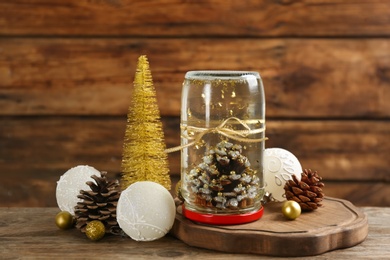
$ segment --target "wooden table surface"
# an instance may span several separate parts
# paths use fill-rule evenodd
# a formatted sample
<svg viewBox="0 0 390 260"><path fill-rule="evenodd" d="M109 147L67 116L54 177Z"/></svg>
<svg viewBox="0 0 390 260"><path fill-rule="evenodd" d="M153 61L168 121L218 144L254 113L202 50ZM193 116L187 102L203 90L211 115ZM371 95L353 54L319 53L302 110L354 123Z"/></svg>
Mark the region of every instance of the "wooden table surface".
<svg viewBox="0 0 390 260"><path fill-rule="evenodd" d="M94 242L87 239L85 235L74 229L63 231L58 229L54 222L55 214L60 211L56 208L0 208L0 259L31 258L65 258L102 259L106 258L125 259L155 259L164 258L187 259L223 259L227 258L244 259L281 259L263 256L246 254L228 254L214 251L191 247L172 236L168 235L159 240L151 242L136 242L127 237L107 236L100 241ZM390 207L366 207L362 209L367 214L369 223L369 234L365 241L355 247L333 251L310 258L313 259L368 259L389 258L390 254Z"/></svg>

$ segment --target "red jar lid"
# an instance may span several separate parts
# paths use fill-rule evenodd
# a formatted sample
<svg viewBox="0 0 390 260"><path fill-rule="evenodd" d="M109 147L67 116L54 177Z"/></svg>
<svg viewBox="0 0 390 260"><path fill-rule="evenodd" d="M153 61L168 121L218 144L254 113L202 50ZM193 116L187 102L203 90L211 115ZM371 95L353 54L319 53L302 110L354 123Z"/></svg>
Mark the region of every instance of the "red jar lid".
<svg viewBox="0 0 390 260"><path fill-rule="evenodd" d="M227 215L215 214L208 214L196 212L190 210L185 208L183 203L182 208L183 215L187 218L194 221L206 224L217 225L231 225L242 224L252 222L257 220L261 218L264 210L263 207L256 211L240 214Z"/></svg>

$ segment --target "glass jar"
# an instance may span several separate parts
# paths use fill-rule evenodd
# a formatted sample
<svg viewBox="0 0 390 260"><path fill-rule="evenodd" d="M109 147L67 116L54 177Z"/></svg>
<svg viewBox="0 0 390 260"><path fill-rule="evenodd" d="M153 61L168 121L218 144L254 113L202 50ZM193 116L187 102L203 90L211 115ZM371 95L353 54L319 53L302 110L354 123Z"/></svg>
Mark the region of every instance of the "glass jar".
<svg viewBox="0 0 390 260"><path fill-rule="evenodd" d="M190 71L186 73L182 91L181 126L181 193L184 199L183 216L198 222L213 224L237 224L255 221L262 216L261 200L264 192L263 173L263 160L265 133L265 99L262 81L258 72L234 71Z"/></svg>

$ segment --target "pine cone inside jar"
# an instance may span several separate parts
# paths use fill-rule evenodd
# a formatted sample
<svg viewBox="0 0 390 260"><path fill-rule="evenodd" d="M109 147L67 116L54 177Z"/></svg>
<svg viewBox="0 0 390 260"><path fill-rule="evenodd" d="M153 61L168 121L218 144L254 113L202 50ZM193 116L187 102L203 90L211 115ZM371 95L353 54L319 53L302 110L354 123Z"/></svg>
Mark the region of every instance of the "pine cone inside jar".
<svg viewBox="0 0 390 260"><path fill-rule="evenodd" d="M81 190L79 195L77 197L83 201L78 202L75 208L76 227L84 233L88 223L94 220L100 220L105 226L106 233L117 234L121 234L121 230L116 219L116 212L117 204L120 194L119 182L117 180L113 181L108 181L106 177L107 172L101 172L101 177L94 175L90 177L95 180L95 182L91 181L85 182L92 190Z"/></svg>
<svg viewBox="0 0 390 260"><path fill-rule="evenodd" d="M292 175L292 180L287 181L284 187L286 198L288 200L293 200L299 203L303 211L312 211L323 205L320 203L323 199L324 195L322 188L324 187L324 183L322 182L322 178L318 175L317 171L313 171L309 169L305 169L301 176L301 181L299 181L295 175Z"/></svg>
<svg viewBox="0 0 390 260"><path fill-rule="evenodd" d="M242 146L225 141L222 141L215 146L210 148L209 152L203 157L203 161L190 171L188 178L188 188L194 201L197 206L209 208L215 208L221 210L226 209L235 210L248 208L254 205L256 197L259 196L259 190L260 180L257 175L255 170L253 170L247 157L242 154Z"/></svg>

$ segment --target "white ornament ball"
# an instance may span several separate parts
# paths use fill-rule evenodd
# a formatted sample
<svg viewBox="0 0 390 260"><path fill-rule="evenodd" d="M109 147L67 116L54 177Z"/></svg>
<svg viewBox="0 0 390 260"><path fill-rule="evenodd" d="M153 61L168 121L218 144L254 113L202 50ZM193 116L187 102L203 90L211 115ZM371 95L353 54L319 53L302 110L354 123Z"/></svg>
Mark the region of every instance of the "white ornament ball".
<svg viewBox="0 0 390 260"><path fill-rule="evenodd" d="M175 219L176 209L173 198L168 190L161 185L157 183L149 181L140 181L131 185L121 193L117 206L117 221L122 230L133 239L137 241L152 241L160 238L167 234L172 227Z"/></svg>
<svg viewBox="0 0 390 260"><path fill-rule="evenodd" d="M273 198L278 201L282 201L286 200L284 193L285 193L284 186L287 181L292 179L291 176L295 174L299 181L301 178L302 168L300 163L296 157L290 152L284 149L280 148L266 148L264 155L264 171L265 191L272 194Z"/></svg>
<svg viewBox="0 0 390 260"><path fill-rule="evenodd" d="M80 165L72 168L62 175L57 183L56 194L57 203L59 208L63 211L67 211L74 216L74 208L81 199L77 198L79 194L80 190L90 190L90 187L85 183L88 181L95 181L90 177L93 175L101 176L101 172L90 166L84 166Z"/></svg>

